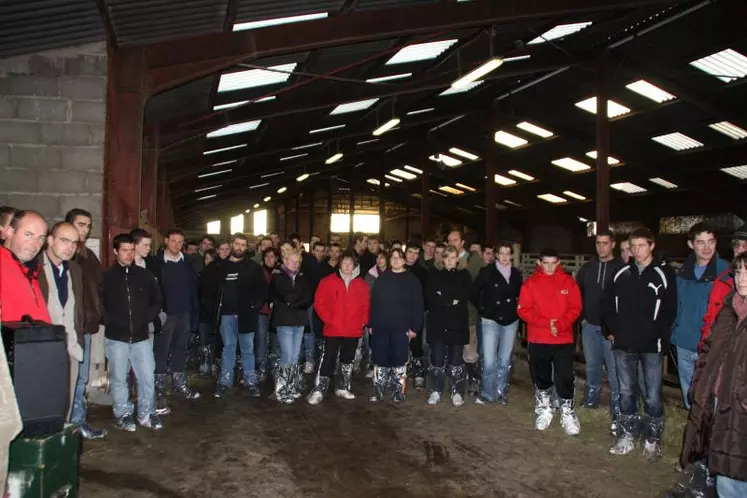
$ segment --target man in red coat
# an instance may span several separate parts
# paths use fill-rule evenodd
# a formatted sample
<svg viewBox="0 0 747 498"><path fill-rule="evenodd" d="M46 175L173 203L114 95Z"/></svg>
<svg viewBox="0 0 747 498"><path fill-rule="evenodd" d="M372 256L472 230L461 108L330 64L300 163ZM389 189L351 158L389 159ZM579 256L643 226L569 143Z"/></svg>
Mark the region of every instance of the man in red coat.
<svg viewBox="0 0 747 498"><path fill-rule="evenodd" d="M20 321L25 314L34 319L49 323L50 319L45 300L41 293L38 278L40 268L37 257L44 244L47 233L47 223L41 215L34 211L17 211L6 230L6 239L0 251L0 305L2 309L2 320L5 322Z"/></svg>
<svg viewBox="0 0 747 498"><path fill-rule="evenodd" d="M546 249L540 253L537 270L524 284L520 292L518 310L519 317L527 323L528 337L528 350L532 377L535 384L535 429L544 430L549 427L553 417L553 412L550 405L553 385L561 402L561 425L567 435L574 436L580 434L580 425L575 412L573 359L575 351L573 325L580 315L582 308L580 291L574 279L563 271L559 263L559 254L553 249Z"/></svg>
<svg viewBox="0 0 747 498"><path fill-rule="evenodd" d="M355 352L364 327L368 323L370 298L368 285L360 275L360 268L357 264L356 253L347 250L341 257L339 269L334 273L322 279L315 294L314 308L323 323L324 348L315 387L308 399L309 404L315 405L321 402L329 386L330 380L334 374L339 353L340 382L335 391L336 395L344 399L355 399L354 395L351 391L351 381Z"/></svg>

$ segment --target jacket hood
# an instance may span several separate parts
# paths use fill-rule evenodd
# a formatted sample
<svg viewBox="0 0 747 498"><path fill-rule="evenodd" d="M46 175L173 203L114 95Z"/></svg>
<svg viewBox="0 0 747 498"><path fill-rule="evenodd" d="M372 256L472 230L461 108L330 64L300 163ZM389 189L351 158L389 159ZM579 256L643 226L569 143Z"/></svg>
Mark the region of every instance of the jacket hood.
<svg viewBox="0 0 747 498"><path fill-rule="evenodd" d="M360 276L360 266L355 266L352 272L351 276L351 280L356 278ZM339 278L344 280L341 274L341 271L338 267L335 272L335 273Z"/></svg>

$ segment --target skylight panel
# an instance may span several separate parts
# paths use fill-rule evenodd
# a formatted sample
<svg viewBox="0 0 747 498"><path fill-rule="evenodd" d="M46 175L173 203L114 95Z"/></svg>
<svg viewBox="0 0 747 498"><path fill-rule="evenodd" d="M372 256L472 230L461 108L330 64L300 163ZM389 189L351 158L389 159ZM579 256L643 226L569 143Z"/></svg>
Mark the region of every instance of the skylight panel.
<svg viewBox="0 0 747 498"><path fill-rule="evenodd" d="M234 163L239 161L235 159L234 160L230 160L217 163L213 164L212 167L216 167Z"/></svg>
<svg viewBox="0 0 747 498"><path fill-rule="evenodd" d="M339 129L345 128L347 126L344 124L340 124L342 125L338 125L327 127L325 127L317 129L313 129L309 131L309 134L314 134L321 133L334 130Z"/></svg>
<svg viewBox="0 0 747 498"><path fill-rule="evenodd" d="M517 184L516 180L499 174L495 174L494 179L495 183L496 183L502 186L508 186Z"/></svg>
<svg viewBox="0 0 747 498"><path fill-rule="evenodd" d="M635 184L628 182L622 182L618 183L610 184L610 187L616 190L624 192L630 194L642 193L647 191L646 189Z"/></svg>
<svg viewBox="0 0 747 498"><path fill-rule="evenodd" d="M268 202L272 199L271 196L266 196L263 200L264 202Z"/></svg>
<svg viewBox="0 0 747 498"><path fill-rule="evenodd" d="M588 223L588 219L585 218L580 216L578 218L579 221L584 223Z"/></svg>
<svg viewBox="0 0 747 498"><path fill-rule="evenodd" d="M233 31L238 31L255 29L286 24L302 22L314 20L324 19L328 17L328 12L319 12L321 13L316 13L292 16L254 21L233 24Z"/></svg>
<svg viewBox="0 0 747 498"><path fill-rule="evenodd" d="M264 97L253 101L248 100L217 105L213 106L213 111L217 111L222 110L229 109L241 106L250 103L250 102L254 104L266 102L271 101L276 99L277 97L273 95L273 96Z"/></svg>
<svg viewBox="0 0 747 498"><path fill-rule="evenodd" d="M519 171L517 170L510 170L509 169L508 174L517 178L527 181L534 181L535 177Z"/></svg>
<svg viewBox="0 0 747 498"><path fill-rule="evenodd" d="M727 49L691 62L689 64L700 70L718 78L727 83L747 76L747 57L736 51L731 49Z"/></svg>
<svg viewBox="0 0 747 498"><path fill-rule="evenodd" d="M452 167L456 167L462 165L463 163L462 161L446 154L438 154L429 156L429 159L435 162L441 163L447 166Z"/></svg>
<svg viewBox="0 0 747 498"><path fill-rule="evenodd" d="M464 158L471 161L475 161L481 158L478 156L470 152L460 149L456 147L453 147L449 149L449 152L453 154Z"/></svg>
<svg viewBox="0 0 747 498"><path fill-rule="evenodd" d="M247 147L247 144L241 144L239 145L231 146L223 148L208 150L203 152L203 155L208 155L226 151L240 148Z"/></svg>
<svg viewBox="0 0 747 498"><path fill-rule="evenodd" d="M284 187L284 186L280 188L277 191L278 194L281 194L287 191L287 187Z"/></svg>
<svg viewBox="0 0 747 498"><path fill-rule="evenodd" d="M218 89L218 93L242 89L253 88L263 86L283 83L287 81L298 64L296 62L272 66L267 69L253 69L224 74L221 75Z"/></svg>
<svg viewBox="0 0 747 498"><path fill-rule="evenodd" d="M450 186L439 186L439 188L438 188L440 191L455 195L463 195L464 191L454 188Z"/></svg>
<svg viewBox="0 0 747 498"><path fill-rule="evenodd" d="M644 80L640 80L626 85L628 89L658 103L662 103L671 100L676 99L676 96Z"/></svg>
<svg viewBox="0 0 747 498"><path fill-rule="evenodd" d="M607 114L609 118L614 118L631 112L631 109L612 100L608 100ZM597 106L597 100L595 96L574 104L578 107L593 114L596 114Z"/></svg>
<svg viewBox="0 0 747 498"><path fill-rule="evenodd" d="M360 146L365 145L372 143L378 142L381 139L375 138L374 139L364 140L356 143L356 145Z"/></svg>
<svg viewBox="0 0 747 498"><path fill-rule="evenodd" d="M390 65L436 59L453 45L458 42L458 39L451 39L447 40L422 43L410 45L398 51L385 65Z"/></svg>
<svg viewBox="0 0 747 498"><path fill-rule="evenodd" d="M232 171L232 169L226 169L224 170L223 170L212 172L201 174L196 177L199 179L206 178L223 174L228 173Z"/></svg>
<svg viewBox="0 0 747 498"><path fill-rule="evenodd" d="M378 179L370 178L366 181L370 184L372 184L378 186L380 185L380 181ZM390 185L389 183L385 183L385 187L389 187Z"/></svg>
<svg viewBox="0 0 747 498"><path fill-rule="evenodd" d="M386 179L388 179L402 184L403 180L394 176L390 175L386 174L388 175L384 175Z"/></svg>
<svg viewBox="0 0 747 498"><path fill-rule="evenodd" d="M511 206L522 208L520 207L524 207L521 204L505 199L502 201L506 204L513 205Z"/></svg>
<svg viewBox="0 0 747 498"><path fill-rule="evenodd" d="M494 138L495 142L499 143L506 146L510 148L516 148L527 144L529 142L522 138L504 131L499 131L495 133Z"/></svg>
<svg viewBox="0 0 747 498"><path fill-rule="evenodd" d="M743 166L738 166L723 168L719 169L723 172L742 180L747 180L747 165L741 165Z"/></svg>
<svg viewBox="0 0 747 498"><path fill-rule="evenodd" d="M460 183L456 183L455 186L461 189L471 192L477 192L477 189L468 185Z"/></svg>
<svg viewBox="0 0 747 498"><path fill-rule="evenodd" d="M412 180L418 177L414 174L400 169L394 169L390 171L390 174L403 178L407 180Z"/></svg>
<svg viewBox="0 0 747 498"><path fill-rule="evenodd" d="M566 203L568 201L564 198L551 193L547 193L545 194L541 194L537 196L538 198L554 204ZM507 203L509 202L507 201L503 201Z"/></svg>
<svg viewBox="0 0 747 498"><path fill-rule="evenodd" d="M508 62L512 62L521 60L525 60L531 58L531 55L520 55L518 56L514 56L503 58L503 61L507 63Z"/></svg>
<svg viewBox="0 0 747 498"><path fill-rule="evenodd" d="M369 108L373 105L380 99L377 98L365 100L352 102L339 105L331 111L330 115L335 115L348 113L361 111L365 110Z"/></svg>
<svg viewBox="0 0 747 498"><path fill-rule="evenodd" d="M611 156L607 156L607 161L609 165L616 165L620 164L620 160L617 159ZM586 156L595 160L597 159L597 151L595 150L591 150L593 151L590 151L585 154Z"/></svg>
<svg viewBox="0 0 747 498"><path fill-rule="evenodd" d="M405 79L411 77L413 73L402 73L398 74L395 74L384 76L372 78L366 80L367 83L380 83L397 80L401 79Z"/></svg>
<svg viewBox="0 0 747 498"><path fill-rule="evenodd" d="M482 84L483 82L482 80L478 80L470 83L464 86L458 87L450 87L444 91L439 94L441 96L445 96L463 93L467 92Z"/></svg>
<svg viewBox="0 0 747 498"><path fill-rule="evenodd" d="M219 129L209 133L205 136L208 138L214 138L245 132L253 131L257 129L261 122L261 120L254 120L245 122L233 124Z"/></svg>
<svg viewBox="0 0 747 498"><path fill-rule="evenodd" d="M417 174L422 174L423 172L422 170L409 165L405 165L404 168L406 170L413 172Z"/></svg>
<svg viewBox="0 0 747 498"><path fill-rule="evenodd" d="M656 178L650 178L649 181L653 183L661 186L668 189L674 189L678 188L678 185L659 177L654 177Z"/></svg>
<svg viewBox="0 0 747 498"><path fill-rule="evenodd" d="M702 147L704 144L683 134L678 132L652 137L652 140L665 146L673 149L679 151Z"/></svg>
<svg viewBox="0 0 747 498"><path fill-rule="evenodd" d="M296 151L311 148L317 147L323 145L323 142L316 142L318 143L313 143L305 145L293 147L291 150Z"/></svg>
<svg viewBox="0 0 747 498"><path fill-rule="evenodd" d="M563 158L551 161L554 165L562 168L572 172L577 172L589 170L592 168L588 165L577 160L569 157Z"/></svg>
<svg viewBox="0 0 747 498"><path fill-rule="evenodd" d="M291 160L299 158L308 156L310 154L306 153L300 153L302 154L298 154L285 157L281 157L279 160L282 162Z"/></svg>
<svg viewBox="0 0 747 498"><path fill-rule="evenodd" d="M217 197L216 193L211 195L204 196L197 198L197 201L202 201L212 199Z"/></svg>
<svg viewBox="0 0 747 498"><path fill-rule="evenodd" d="M405 144L406 143L401 143L399 144L398 144L385 150L385 153L389 153L394 151L404 146Z"/></svg>
<svg viewBox="0 0 747 498"><path fill-rule="evenodd" d="M220 188L224 185L218 184L220 185L216 185L199 188L194 190L195 193L198 193L206 191L213 190L219 188Z"/></svg>
<svg viewBox="0 0 747 498"><path fill-rule="evenodd" d="M565 37L578 32L592 24L591 20L584 22L565 24L558 25L549 30L537 37L531 40L526 44L530 45L543 43L552 40L561 39Z"/></svg>
<svg viewBox="0 0 747 498"><path fill-rule="evenodd" d="M448 197L445 193L437 191L438 190L429 189L429 192L440 196L443 197Z"/></svg>
<svg viewBox="0 0 747 498"><path fill-rule="evenodd" d="M408 112L407 115L409 116L421 114L431 112L435 110L435 108L431 107L432 108L428 108L420 109Z"/></svg>
<svg viewBox="0 0 747 498"><path fill-rule="evenodd" d="M736 125L728 121L721 121L721 122L710 124L709 127L733 139L738 140L742 139L747 138L747 131Z"/></svg>
<svg viewBox="0 0 747 498"><path fill-rule="evenodd" d="M267 178L284 175L286 173L283 171L276 171L278 172L269 173L260 175L260 178L264 179Z"/></svg>
<svg viewBox="0 0 747 498"><path fill-rule="evenodd" d="M554 133L546 129L540 127L531 123L525 121L517 124L517 128L521 129L525 131L541 137L546 138L553 137Z"/></svg>
<svg viewBox="0 0 747 498"><path fill-rule="evenodd" d="M339 161L343 158L343 153L341 152L337 152L326 160L325 159L325 164L329 165Z"/></svg>
<svg viewBox="0 0 747 498"><path fill-rule="evenodd" d="M311 176L307 173L304 173L300 175L296 178L297 183L298 182L302 182L309 178Z"/></svg>
<svg viewBox="0 0 747 498"><path fill-rule="evenodd" d="M574 199L582 201L587 199L586 197L582 195L569 190L565 190L564 192L563 190L563 194Z"/></svg>
<svg viewBox="0 0 747 498"><path fill-rule="evenodd" d="M269 182L259 184L250 186L249 187L250 190L261 188L270 185L270 183Z"/></svg>

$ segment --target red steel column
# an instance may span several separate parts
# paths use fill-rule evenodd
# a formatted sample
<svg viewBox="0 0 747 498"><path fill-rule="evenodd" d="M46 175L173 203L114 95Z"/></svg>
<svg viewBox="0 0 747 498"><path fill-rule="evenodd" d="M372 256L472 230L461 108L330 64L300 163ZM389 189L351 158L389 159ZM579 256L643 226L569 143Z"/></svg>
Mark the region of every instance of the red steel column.
<svg viewBox="0 0 747 498"><path fill-rule="evenodd" d="M491 245L495 245L495 234L497 219L497 211L496 207L497 195L497 186L495 182L495 175L497 171L496 144L492 137L496 130L495 124L499 113L494 105L490 110L488 122L490 123L489 140L485 162L485 222L484 243Z"/></svg>
<svg viewBox="0 0 747 498"><path fill-rule="evenodd" d="M608 161L610 149L610 132L608 114L609 85L608 78L608 59L606 55L599 60L597 70L597 93L596 132L597 151L596 168L596 214L597 232L609 229L610 217L610 167Z"/></svg>
<svg viewBox="0 0 747 498"><path fill-rule="evenodd" d="M143 143L143 153L141 183L140 187L141 191L140 208L140 226L147 229L151 232L156 231L158 224L158 168L159 146L159 133L157 127L152 127L146 131Z"/></svg>

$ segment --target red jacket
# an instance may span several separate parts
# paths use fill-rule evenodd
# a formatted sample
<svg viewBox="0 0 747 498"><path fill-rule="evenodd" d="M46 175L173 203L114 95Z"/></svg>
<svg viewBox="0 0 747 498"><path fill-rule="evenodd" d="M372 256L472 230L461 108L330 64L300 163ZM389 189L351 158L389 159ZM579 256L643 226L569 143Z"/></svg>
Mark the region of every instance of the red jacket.
<svg viewBox="0 0 747 498"><path fill-rule="evenodd" d="M732 269L728 269L720 274L714 282L709 297L707 312L704 317L704 324L701 331L701 338L697 351L701 351L705 339L710 335L711 329L715 321L716 317L723 307L725 299L734 289L734 282L731 273Z"/></svg>
<svg viewBox="0 0 747 498"><path fill-rule="evenodd" d="M24 315L29 315L31 318L49 323L51 322L45 300L41 293L38 278L41 264L31 271L25 266L6 248L0 246L0 304L3 322L20 321Z"/></svg>
<svg viewBox="0 0 747 498"><path fill-rule="evenodd" d="M362 336L363 327L368 323L370 300L369 286L362 278L354 277L347 288L338 271L323 278L320 282L315 295L314 309L324 324L323 337L344 337L357 338Z"/></svg>
<svg viewBox="0 0 747 498"><path fill-rule="evenodd" d="M575 342L573 330L573 325L580 315L582 308L580 291L574 279L559 266L553 275L547 275L539 268L524 284L521 288L517 312L520 318L527 323L528 335L528 342L546 344L567 344ZM556 319L557 336L552 336L550 329L550 319Z"/></svg>

